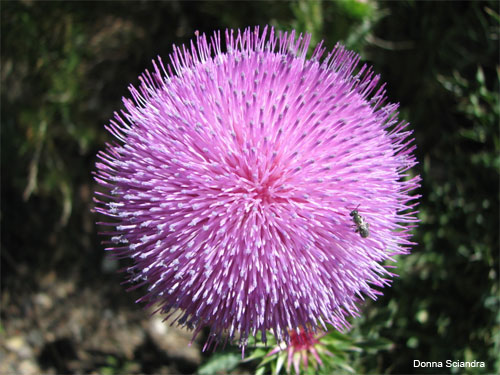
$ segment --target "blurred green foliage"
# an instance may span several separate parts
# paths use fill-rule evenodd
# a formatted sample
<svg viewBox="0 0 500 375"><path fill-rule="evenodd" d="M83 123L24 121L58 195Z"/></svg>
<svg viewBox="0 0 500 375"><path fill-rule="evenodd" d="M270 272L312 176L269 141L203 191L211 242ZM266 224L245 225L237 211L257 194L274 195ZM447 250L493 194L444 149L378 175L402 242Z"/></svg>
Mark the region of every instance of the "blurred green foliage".
<svg viewBox="0 0 500 375"><path fill-rule="evenodd" d="M487 372L499 371L498 354L498 231L499 103L498 20L490 15L492 9L498 14L498 3L471 2L453 4L408 2L391 10L391 15L401 21L391 23L389 17L382 20L375 31L381 35L394 35L400 40L410 40L415 44L413 50L389 51L384 55L369 54L374 64L388 82L391 95L401 101L403 117L410 120L415 131L420 170L423 180L421 191L420 224L415 238L419 245L411 256L402 258L398 268L401 277L376 306L388 304L393 324L381 332L394 340L396 353L407 350L413 358L434 361L449 359L479 360L487 362ZM403 372L412 357L384 355L383 367L392 366L394 372ZM435 369L419 369L419 373L434 373ZM453 372L464 373L463 369L453 368ZM484 369L469 370L484 373Z"/></svg>
<svg viewBox="0 0 500 375"><path fill-rule="evenodd" d="M227 374L232 372L239 365L242 360L241 356L241 352L234 350L221 353L216 353L210 357L208 361L207 361L198 369L197 374L202 375Z"/></svg>
<svg viewBox="0 0 500 375"><path fill-rule="evenodd" d="M242 370L236 366L242 363L256 365L255 374L260 375L269 374L278 375L288 372L286 367L290 366L290 371L295 373L293 361L294 356L300 358L299 365L300 373L315 375L338 373L357 373L351 366L353 359L352 353L363 353L367 350L386 350L391 347L391 343L385 339L370 337L353 337L349 334L343 334L333 329L328 332L315 335L318 341L313 347L322 363L318 363L309 348L293 348L290 364L288 347L283 343L279 346L271 334L266 335L266 344L262 343L260 331L256 337L249 337L247 350L251 354L243 359L239 347L233 347L221 354L216 354L210 357L198 370L198 375L212 375L224 373L238 373ZM304 358L307 358L307 367L304 362ZM296 343L302 343L298 338Z"/></svg>
<svg viewBox="0 0 500 375"><path fill-rule="evenodd" d="M106 357L106 364L98 369L98 373L102 375L128 374L136 371L137 364L133 362L129 361L121 361L115 357L111 355Z"/></svg>
<svg viewBox="0 0 500 375"><path fill-rule="evenodd" d="M349 356L349 365L358 373L435 373L435 369L412 369L413 360L442 361L448 359L485 361L488 369L467 369L471 373L499 373L500 327L498 278L499 160L499 3L495 1L449 2L348 0L342 1L302 1L288 2L99 2L2 2L1 21L1 104L1 150L2 288L36 288L38 278L50 269L65 277L80 277L83 283L101 278L102 253L91 212L94 184L91 178L96 153L110 138L102 127L120 107L128 83L137 84L139 75L156 55L167 56L173 43L187 42L197 29L202 32L258 24L310 32L315 43L323 39L328 50L338 41L355 50L383 76L391 100L400 102L401 117L410 121L416 140L419 165L414 172L422 175L420 224L414 235L417 245L411 255L397 259L399 277L378 301L366 303L349 336L355 343L370 337L390 339L393 343L389 350L378 350L375 344ZM219 354L226 366L234 366L234 359ZM456 367L442 372L464 372Z"/></svg>

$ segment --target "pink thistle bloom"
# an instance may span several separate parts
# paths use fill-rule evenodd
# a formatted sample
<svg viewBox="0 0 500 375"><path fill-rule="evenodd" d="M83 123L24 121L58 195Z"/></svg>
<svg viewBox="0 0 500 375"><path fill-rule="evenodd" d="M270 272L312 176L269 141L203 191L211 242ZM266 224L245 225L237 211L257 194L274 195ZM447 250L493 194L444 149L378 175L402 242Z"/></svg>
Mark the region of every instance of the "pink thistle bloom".
<svg viewBox="0 0 500 375"><path fill-rule="evenodd" d="M306 372L311 361L315 370L323 364L319 354L334 356L320 341L321 337L326 334L317 335L310 331L305 331L302 327L296 331L294 330L290 331L290 341L288 345L279 345L269 352L267 356L270 356L286 350L287 362L286 370L289 374L293 363L295 374L300 374L300 366L301 362ZM282 357L278 357L277 365L274 373L279 374L283 364Z"/></svg>
<svg viewBox="0 0 500 375"><path fill-rule="evenodd" d="M415 208L417 195L409 195L419 184L419 177L409 177L407 170L416 164L412 134L406 123L397 120L397 104L386 103L384 86L366 65L356 69L360 57L339 45L323 59L324 47L317 45L310 59L306 58L310 36L276 32L266 27L226 32L225 51L218 31L210 39L200 34L189 46L175 47L168 66L159 57L152 72L146 71L140 78L140 87L130 86L131 99L123 98L125 108L105 127L119 140L98 154L96 179L106 192L98 192L96 211L110 217L109 249L117 257L132 258L129 282L147 287L147 293L138 301L159 306L162 313L181 312L173 321L194 329L194 337L204 327L211 327L206 346L219 341L223 331L230 340L237 335L244 350L247 338L261 330L264 343L267 331L272 331L278 342L290 342L289 331L301 326L312 332L328 323L341 330L349 326L345 317L358 315L356 304L365 295L375 299L392 275L382 263L395 255L408 253L412 244L409 230L416 225Z"/></svg>

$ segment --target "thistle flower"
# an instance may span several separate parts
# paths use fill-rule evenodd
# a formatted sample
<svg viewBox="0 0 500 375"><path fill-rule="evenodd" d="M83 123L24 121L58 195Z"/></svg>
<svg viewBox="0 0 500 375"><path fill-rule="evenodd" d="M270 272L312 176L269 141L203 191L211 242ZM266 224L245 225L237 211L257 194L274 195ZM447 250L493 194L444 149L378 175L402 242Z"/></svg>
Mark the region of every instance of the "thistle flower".
<svg viewBox="0 0 500 375"><path fill-rule="evenodd" d="M218 31L210 38L198 34L188 47L175 47L168 66L153 60L154 72L141 75L139 88L129 87L132 99L123 98L125 109L116 115L106 128L119 140L98 154L96 180L105 189L96 196L96 211L110 217L110 252L118 257L132 258L129 281L148 290L139 301L158 306L164 314L180 313L173 321L194 329L194 337L205 326L211 331L205 347L220 340L223 331L230 340L237 336L243 349L250 334L272 332L278 342L290 342L289 331L301 326L312 332L328 323L341 330L349 326L345 317L358 314L356 304L365 295L375 299L392 275L382 263L397 254L407 254L411 245L409 229L415 225L415 198L409 193L418 186L419 177L408 178L407 170L416 164L408 123L397 121L396 104L386 103L384 86L366 65L357 70L358 56L339 45L321 60L325 50L320 42L310 58L306 58L310 37L266 29L226 30L225 51Z"/></svg>
<svg viewBox="0 0 500 375"><path fill-rule="evenodd" d="M279 345L269 352L268 357L278 354L274 374L279 374L286 358L287 363L286 372L290 374L291 370L292 364L296 374L300 374L300 367L303 366L306 372L311 362L315 370L317 370L318 366L322 366L323 362L320 357L320 354L324 356L327 355L332 357L334 356L320 341L321 337L325 335L325 333L317 335L310 331L305 331L302 327L296 331L292 330L290 333L290 341L288 345Z"/></svg>

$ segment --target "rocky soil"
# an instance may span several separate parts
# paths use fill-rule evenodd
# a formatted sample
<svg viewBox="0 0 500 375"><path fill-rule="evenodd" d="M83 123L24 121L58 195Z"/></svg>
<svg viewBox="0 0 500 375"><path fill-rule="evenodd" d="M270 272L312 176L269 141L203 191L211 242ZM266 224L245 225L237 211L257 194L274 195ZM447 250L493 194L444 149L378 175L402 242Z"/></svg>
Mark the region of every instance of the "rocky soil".
<svg viewBox="0 0 500 375"><path fill-rule="evenodd" d="M139 373L170 374L186 374L195 372L202 360L199 339L190 346L191 333L163 322L160 316L152 315L152 310L146 310L133 302L139 295L125 292L115 274L109 282L103 280L93 283L82 283L75 279L60 279L52 271L42 278L36 288L4 288L1 298L2 308L2 319L0 329L0 374L102 374L135 374Z"/></svg>

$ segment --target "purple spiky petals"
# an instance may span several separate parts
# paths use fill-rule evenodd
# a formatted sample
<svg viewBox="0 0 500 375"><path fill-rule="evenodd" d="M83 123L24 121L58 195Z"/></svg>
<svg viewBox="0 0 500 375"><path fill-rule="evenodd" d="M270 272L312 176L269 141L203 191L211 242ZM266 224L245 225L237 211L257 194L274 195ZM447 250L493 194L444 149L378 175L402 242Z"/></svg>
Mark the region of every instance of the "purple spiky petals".
<svg viewBox="0 0 500 375"><path fill-rule="evenodd" d="M181 312L174 320L197 331L210 326L208 345L226 331L229 339L238 334L240 343L244 348L248 335L271 332L279 342L290 340L289 331L305 327L312 331L329 323L339 329L348 326L346 315L357 315L356 303L366 295L374 299L392 275L381 263L397 254L406 254L412 244L409 230L417 224L414 208L417 196L409 194L419 185L419 177L409 177L407 170L416 164L408 123L397 121L397 104L386 103L384 87L367 66L356 69L360 57L339 45L322 60L325 49L319 43L310 59L306 58L310 37L258 28L226 32L225 52L218 31L210 39L200 34L188 47L175 47L169 65L154 61L154 72L145 71L138 88L130 86L131 99L123 98L125 108L106 128L119 140L98 154L96 179L104 189L96 200L98 212L111 218L110 253L132 259L129 281L148 287L141 302L158 305L163 313ZM369 236L362 238L350 213L356 209L369 227Z"/></svg>

